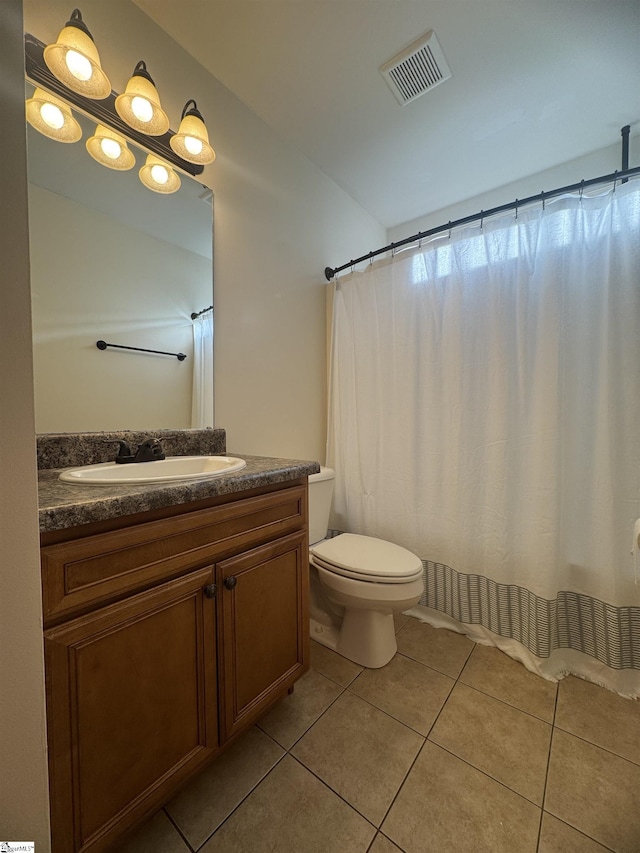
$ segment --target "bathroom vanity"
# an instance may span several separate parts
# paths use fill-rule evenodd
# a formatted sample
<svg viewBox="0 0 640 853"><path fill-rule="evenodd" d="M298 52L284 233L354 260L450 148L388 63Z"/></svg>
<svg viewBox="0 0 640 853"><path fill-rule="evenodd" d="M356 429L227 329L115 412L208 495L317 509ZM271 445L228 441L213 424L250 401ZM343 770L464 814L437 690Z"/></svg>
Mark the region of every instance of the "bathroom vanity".
<svg viewBox="0 0 640 853"><path fill-rule="evenodd" d="M319 470L317 463L247 457L247 468L234 474L194 483L84 487L60 483L57 469L41 470L42 582L53 853L107 850L125 833L160 807L178 788L286 694L309 666L307 475Z"/></svg>

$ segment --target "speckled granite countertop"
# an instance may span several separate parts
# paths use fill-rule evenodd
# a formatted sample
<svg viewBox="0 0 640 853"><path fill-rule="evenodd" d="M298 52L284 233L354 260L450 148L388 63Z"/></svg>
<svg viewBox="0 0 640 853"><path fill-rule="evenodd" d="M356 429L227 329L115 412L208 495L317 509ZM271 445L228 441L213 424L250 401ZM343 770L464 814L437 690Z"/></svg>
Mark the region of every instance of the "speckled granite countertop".
<svg viewBox="0 0 640 853"><path fill-rule="evenodd" d="M226 453L226 433L224 429L204 429L160 430L156 429L148 431L131 430L73 433L46 433L37 435L37 461L38 469L61 469L111 461L116 457L118 440L125 440L133 451L146 439L150 437L159 438L166 456L209 455L218 455Z"/></svg>
<svg viewBox="0 0 640 853"><path fill-rule="evenodd" d="M79 485L62 482L58 479L63 468L43 469L39 471L39 515L41 532L53 531L150 510L183 504L215 496L234 493L293 480L320 471L318 462L252 456L240 453L229 453L246 460L247 466L238 472L205 480L150 484L118 485Z"/></svg>

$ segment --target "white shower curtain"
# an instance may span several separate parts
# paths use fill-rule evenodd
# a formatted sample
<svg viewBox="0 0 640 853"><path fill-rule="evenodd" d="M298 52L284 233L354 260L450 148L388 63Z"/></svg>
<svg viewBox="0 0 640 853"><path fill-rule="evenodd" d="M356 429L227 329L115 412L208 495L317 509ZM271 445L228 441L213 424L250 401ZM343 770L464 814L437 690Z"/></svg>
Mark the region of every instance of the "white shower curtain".
<svg viewBox="0 0 640 853"><path fill-rule="evenodd" d="M208 311L193 320L193 340L194 348L192 407L191 427L203 429L209 427L213 427L213 311Z"/></svg>
<svg viewBox="0 0 640 853"><path fill-rule="evenodd" d="M640 593L631 552L634 523L640 511L640 188L630 182L598 197L568 197L471 228L339 279L334 290L327 463L337 470L333 527L390 539L416 552L425 563L424 617L433 624L453 627L484 643L494 643L550 679L571 671L631 696L640 694Z"/></svg>

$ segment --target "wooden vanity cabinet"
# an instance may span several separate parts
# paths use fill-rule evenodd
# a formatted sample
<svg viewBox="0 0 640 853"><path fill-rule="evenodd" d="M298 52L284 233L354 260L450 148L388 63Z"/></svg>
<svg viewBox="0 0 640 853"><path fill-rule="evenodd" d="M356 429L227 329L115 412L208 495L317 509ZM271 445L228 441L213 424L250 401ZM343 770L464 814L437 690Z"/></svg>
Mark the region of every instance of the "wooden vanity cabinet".
<svg viewBox="0 0 640 853"><path fill-rule="evenodd" d="M213 582L213 571L207 568L51 629L45 633L51 790L52 835L56 852L103 848L101 842L133 825L145 801L162 800L218 750L215 632L215 601L205 598L204 589Z"/></svg>
<svg viewBox="0 0 640 853"><path fill-rule="evenodd" d="M197 509L156 517L136 516L136 524L94 532L93 527L74 529L75 538L43 537L42 557L52 844L54 853L110 850L125 833L160 807L185 782L285 694L308 667L308 549L306 480L261 494L199 503Z"/></svg>
<svg viewBox="0 0 640 853"><path fill-rule="evenodd" d="M216 573L219 583L221 605L219 629L219 671L221 702L220 730L222 742L246 728L281 696L295 680L305 662L305 648L309 642L307 593L308 573L308 549L306 532L299 532L219 563Z"/></svg>

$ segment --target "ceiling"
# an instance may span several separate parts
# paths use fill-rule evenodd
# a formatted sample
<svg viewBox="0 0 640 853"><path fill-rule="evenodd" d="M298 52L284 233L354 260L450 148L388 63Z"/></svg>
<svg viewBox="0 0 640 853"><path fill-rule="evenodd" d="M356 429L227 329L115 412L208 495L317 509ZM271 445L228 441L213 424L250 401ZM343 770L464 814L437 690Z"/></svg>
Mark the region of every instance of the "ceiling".
<svg viewBox="0 0 640 853"><path fill-rule="evenodd" d="M640 0L179 0L134 0L152 19L285 140L297 148L384 226L392 227L618 142L622 125L632 124L631 163L640 161L640 151L634 157L633 138L640 130ZM378 70L382 64L429 30L434 30L453 76L406 106L399 106ZM215 127L209 128L215 148Z"/></svg>

